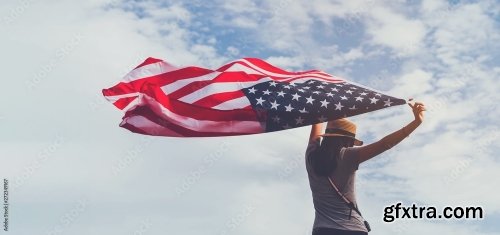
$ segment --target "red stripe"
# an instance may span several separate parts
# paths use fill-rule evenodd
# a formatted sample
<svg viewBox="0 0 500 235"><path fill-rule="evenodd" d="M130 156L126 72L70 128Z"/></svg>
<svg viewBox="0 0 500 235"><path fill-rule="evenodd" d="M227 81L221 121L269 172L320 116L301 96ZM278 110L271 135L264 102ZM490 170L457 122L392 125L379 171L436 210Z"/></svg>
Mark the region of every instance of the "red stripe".
<svg viewBox="0 0 500 235"><path fill-rule="evenodd" d="M255 58L243 58L246 60L251 63L257 67L269 72L285 75L289 75L290 76L303 74L308 73L319 73L322 71L316 70L312 70L296 72L289 72L274 66L262 60ZM233 61L217 69L216 71L223 72L228 69L235 64L239 64L254 70L256 70L249 65L249 64L243 61ZM279 79L283 79L281 78L276 78Z"/></svg>
<svg viewBox="0 0 500 235"><path fill-rule="evenodd" d="M167 121L156 114L148 107L144 106L140 106L132 110L131 110L124 115L127 117L138 115L142 116L153 122L157 124L173 131L181 135L188 137L201 137L222 136L245 135L248 134L254 134L256 133L234 132L200 132L191 130L177 125ZM153 133L146 133L150 135ZM123 125L122 127L128 128Z"/></svg>
<svg viewBox="0 0 500 235"><path fill-rule="evenodd" d="M127 97L118 99L118 100L113 103L115 106L121 110L122 110L133 101L138 97L136 96L132 96L134 97Z"/></svg>
<svg viewBox="0 0 500 235"><path fill-rule="evenodd" d="M193 105L195 105L209 108L218 105L227 101L245 96L245 94L240 90L236 91L230 92L223 92L211 95L203 98L193 103Z"/></svg>
<svg viewBox="0 0 500 235"><path fill-rule="evenodd" d="M337 78L332 78L334 77L328 78L322 78L316 77L313 79L317 80L326 81L330 82L335 83L343 82L344 80ZM287 81L287 82L291 83L290 82L307 77L311 77L308 75L304 76L302 76L291 79Z"/></svg>
<svg viewBox="0 0 500 235"><path fill-rule="evenodd" d="M257 117L253 109L218 110L189 104L173 99L171 99L159 88L152 85L148 87L144 87L143 93L154 99L164 107L179 115L189 117L200 120L223 121L258 121Z"/></svg>
<svg viewBox="0 0 500 235"><path fill-rule="evenodd" d="M266 76L264 75L251 75L241 72L224 72L219 75L212 80L200 81L196 81L189 84L169 94L172 99L178 99L187 95L195 91L203 88L209 85L214 83L231 82L243 82L256 81ZM220 91L223 92L225 91Z"/></svg>
<svg viewBox="0 0 500 235"><path fill-rule="evenodd" d="M122 127L129 130L129 131L140 134L149 135L147 132L141 129L130 124L125 122L120 124L120 127Z"/></svg>
<svg viewBox="0 0 500 235"><path fill-rule="evenodd" d="M271 72L284 74L293 75L309 73L314 72L320 72L317 70L310 70L306 71L294 72L286 71L280 68L274 66L268 63L263 60L256 58L245 58L246 60L255 65L266 70Z"/></svg>
<svg viewBox="0 0 500 235"><path fill-rule="evenodd" d="M150 57L148 57L144 62L140 64L136 67L133 69L136 69L144 66L147 65L163 61L163 60Z"/></svg>
<svg viewBox="0 0 500 235"><path fill-rule="evenodd" d="M158 75L143 78L135 80L131 82L121 82L113 87L102 90L104 96L110 96L121 95L136 92L140 92L141 88L146 82L150 84L155 84L158 86L163 86L179 80L206 75L207 74L213 72L212 70L205 69L197 67L188 67Z"/></svg>

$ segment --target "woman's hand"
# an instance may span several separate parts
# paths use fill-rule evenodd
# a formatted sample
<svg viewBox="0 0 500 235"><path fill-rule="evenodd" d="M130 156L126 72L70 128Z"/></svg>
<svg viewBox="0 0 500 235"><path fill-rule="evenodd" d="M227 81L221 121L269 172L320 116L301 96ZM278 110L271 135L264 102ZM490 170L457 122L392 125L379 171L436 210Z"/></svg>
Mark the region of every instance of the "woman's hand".
<svg viewBox="0 0 500 235"><path fill-rule="evenodd" d="M423 103L419 102L409 102L408 104L412 109L415 119L418 123L422 123L424 116L423 110L424 111L426 111L425 105ZM409 101L412 101L413 99L414 98L410 98Z"/></svg>

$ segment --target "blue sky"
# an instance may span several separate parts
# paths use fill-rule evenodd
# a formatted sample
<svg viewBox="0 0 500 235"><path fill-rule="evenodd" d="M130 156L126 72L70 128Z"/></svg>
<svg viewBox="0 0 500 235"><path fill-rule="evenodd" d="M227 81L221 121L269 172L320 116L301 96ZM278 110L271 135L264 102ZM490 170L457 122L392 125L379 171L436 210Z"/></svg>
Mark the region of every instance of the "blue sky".
<svg viewBox="0 0 500 235"><path fill-rule="evenodd" d="M498 115L500 60L500 5L497 1L443 1L439 0L405 1L262 0L258 1L127 1L113 0L65 1L61 0L35 1L25 0L0 2L1 53L3 94L0 104L0 176L10 180L10 234L310 234L314 211L303 160L309 128L250 136L184 139L140 136L117 127L123 115L101 96L101 89L115 84L131 69L148 57L160 58L176 65L196 65L214 68L240 57L258 57L289 70L319 69L403 98L413 97L426 103L429 109L423 125L399 145L361 166L358 172L357 190L359 205L373 229L372 234L499 234L500 205L498 183L500 172ZM437 206L483 206L486 218L482 220L402 220L391 223L383 223L383 207L398 202ZM351 118L358 124L358 136L368 144L407 124L413 117L408 106L399 106Z"/></svg>

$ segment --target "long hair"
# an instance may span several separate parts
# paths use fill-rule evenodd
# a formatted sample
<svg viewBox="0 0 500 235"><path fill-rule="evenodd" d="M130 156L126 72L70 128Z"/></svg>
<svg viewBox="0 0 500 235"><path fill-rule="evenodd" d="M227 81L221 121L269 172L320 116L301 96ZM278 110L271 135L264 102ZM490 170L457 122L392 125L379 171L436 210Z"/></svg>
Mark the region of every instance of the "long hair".
<svg viewBox="0 0 500 235"><path fill-rule="evenodd" d="M342 147L350 147L354 145L354 141L352 138L341 136L326 136L328 137L323 137L320 146L313 151L310 156L313 169L316 174L320 176L329 176L336 169L337 165L337 161Z"/></svg>

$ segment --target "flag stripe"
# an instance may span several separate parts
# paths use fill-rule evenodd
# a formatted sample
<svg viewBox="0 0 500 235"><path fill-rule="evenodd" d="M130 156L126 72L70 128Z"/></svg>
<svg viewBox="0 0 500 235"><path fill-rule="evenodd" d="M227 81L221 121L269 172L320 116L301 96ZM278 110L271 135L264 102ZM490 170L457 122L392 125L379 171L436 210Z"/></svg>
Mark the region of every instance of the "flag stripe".
<svg viewBox="0 0 500 235"><path fill-rule="evenodd" d="M159 61L159 62L147 64L137 68L133 70L124 77L123 80L128 81L133 81L144 78L149 77L151 77L162 74L177 70L180 68L178 68L173 66L163 61Z"/></svg>
<svg viewBox="0 0 500 235"><path fill-rule="evenodd" d="M144 133L149 133L147 134L158 136L158 135L167 136L179 137L184 136L174 131L170 128L164 127L149 118L153 118L145 112L140 112L140 114L127 114L120 126L124 127L135 132Z"/></svg>
<svg viewBox="0 0 500 235"><path fill-rule="evenodd" d="M142 86L146 83L158 86L164 86L171 83L179 80L186 79L194 77L199 77L214 72L211 70L195 67L186 67L184 68L153 76L135 80L130 82L122 82L110 88L103 90L103 96L110 96L123 95L128 93L139 92L141 91Z"/></svg>
<svg viewBox="0 0 500 235"><path fill-rule="evenodd" d="M212 83L208 85L189 94L178 99L187 103L193 103L202 98L215 94L219 93L221 91L237 91L249 87L253 86L259 83L272 80L268 76L256 81L240 82L230 82L216 83Z"/></svg>
<svg viewBox="0 0 500 235"><path fill-rule="evenodd" d="M251 106L251 104L246 96L243 96L241 97L229 100L212 107L212 108L220 110L229 110L237 108L238 109L247 107Z"/></svg>
<svg viewBox="0 0 500 235"><path fill-rule="evenodd" d="M214 108L222 103L230 101L234 99L239 99L243 97L247 100L244 103L244 105L233 106L231 109L237 109L245 107L250 104L250 103L241 90L237 90L239 91L226 92L222 92L205 97L193 103L195 105L205 107L209 107ZM229 109L223 109L226 110L231 110Z"/></svg>
<svg viewBox="0 0 500 235"><path fill-rule="evenodd" d="M194 81L187 85L169 94L172 99L178 99L188 95L195 91L205 89L208 85L226 82L230 82L237 83L241 81L257 81L266 76L262 75L246 75L241 73L227 72L228 73L223 73L211 80L203 81ZM220 91L224 93L224 90ZM202 98L204 97L199 97Z"/></svg>
<svg viewBox="0 0 500 235"><path fill-rule="evenodd" d="M164 60L154 58L150 57L148 57L144 62L135 67L135 69L139 68L140 67L144 67L142 66L148 65L154 63L160 62L164 62Z"/></svg>
<svg viewBox="0 0 500 235"><path fill-rule="evenodd" d="M168 95L194 82L199 82L204 81L211 80L220 75L222 73L218 72L213 72L211 73L205 74L201 76L194 77L175 81L162 87L162 90Z"/></svg>
<svg viewBox="0 0 500 235"><path fill-rule="evenodd" d="M177 115L186 117L190 117L197 120L224 121L258 121L258 120L253 110L222 110L210 109L189 104L184 103L177 100L171 100L159 89L155 90L146 90L139 105L152 105L148 103L151 99L155 100L154 105L159 104L164 108L172 111ZM147 98L146 100L143 99Z"/></svg>
<svg viewBox="0 0 500 235"><path fill-rule="evenodd" d="M252 126L247 127L244 129L232 126L231 122L221 122L216 125L220 126L200 126L199 129L195 129L189 128L185 125L179 125L175 122L171 122L162 115L157 115L157 110L156 112L145 106L139 106L138 108L134 109L129 112L127 112L126 116L131 115L139 115L144 116L147 120L177 133L184 136L190 136L194 137L197 136L201 137L204 136L208 136L221 135L222 132L224 136L225 135L235 135L252 134L262 132L260 124L259 124L258 128L252 128ZM224 129L218 129L222 127Z"/></svg>

